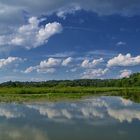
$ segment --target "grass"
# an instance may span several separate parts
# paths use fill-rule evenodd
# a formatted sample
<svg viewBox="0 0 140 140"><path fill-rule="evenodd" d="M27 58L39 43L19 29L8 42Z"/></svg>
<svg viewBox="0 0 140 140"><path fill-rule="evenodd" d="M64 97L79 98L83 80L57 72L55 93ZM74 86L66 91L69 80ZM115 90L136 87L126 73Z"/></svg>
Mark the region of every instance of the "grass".
<svg viewBox="0 0 140 140"><path fill-rule="evenodd" d="M20 102L39 101L45 101L47 100L52 101L68 99L79 99L86 96L99 96L103 95L110 96L122 96L122 97L130 99L136 102L140 102L140 87L121 88L119 87L104 87L100 88L90 87L55 87L51 88L43 87L34 87L14 88L10 87L12 88L1 87L3 88L0 88L0 102Z"/></svg>

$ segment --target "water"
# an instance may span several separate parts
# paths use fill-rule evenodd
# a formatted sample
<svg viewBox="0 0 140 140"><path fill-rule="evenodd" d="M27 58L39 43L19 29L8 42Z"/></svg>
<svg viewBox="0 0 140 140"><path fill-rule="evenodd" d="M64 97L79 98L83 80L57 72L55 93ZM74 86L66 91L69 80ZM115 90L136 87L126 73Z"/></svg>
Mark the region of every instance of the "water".
<svg viewBox="0 0 140 140"><path fill-rule="evenodd" d="M52 103L47 102L45 103L38 103L18 104L10 103L12 104L2 103L0 105L0 140L104 140L132 140L132 139L136 140L140 140L140 105L127 100L120 97L101 97L97 98L84 99L79 101L62 102Z"/></svg>

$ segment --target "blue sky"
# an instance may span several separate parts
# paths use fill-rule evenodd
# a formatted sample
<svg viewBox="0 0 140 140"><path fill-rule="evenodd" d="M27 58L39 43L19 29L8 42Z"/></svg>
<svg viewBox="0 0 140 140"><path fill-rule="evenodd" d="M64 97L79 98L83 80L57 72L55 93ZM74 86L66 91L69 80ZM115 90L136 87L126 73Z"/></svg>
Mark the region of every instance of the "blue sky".
<svg viewBox="0 0 140 140"><path fill-rule="evenodd" d="M127 77L131 74L140 71L140 25L139 27L140 19L140 2L137 0L123 0L125 1L107 0L102 1L94 0L68 0L67 2L63 0L39 0L11 0L10 2L7 0L0 0L0 60L0 82L12 80L13 81L39 81L56 79L62 79L103 78L118 78Z"/></svg>

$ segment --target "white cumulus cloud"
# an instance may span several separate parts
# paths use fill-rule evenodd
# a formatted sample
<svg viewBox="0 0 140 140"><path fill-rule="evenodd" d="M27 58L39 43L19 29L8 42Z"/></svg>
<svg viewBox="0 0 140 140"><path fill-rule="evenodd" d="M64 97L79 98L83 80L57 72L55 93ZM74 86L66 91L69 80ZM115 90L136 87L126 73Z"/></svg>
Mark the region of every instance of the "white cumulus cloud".
<svg viewBox="0 0 140 140"><path fill-rule="evenodd" d="M44 68L53 67L60 65L61 61L61 59L52 58L48 58L50 59L42 61L40 63L40 68Z"/></svg>
<svg viewBox="0 0 140 140"><path fill-rule="evenodd" d="M98 58L100 59L94 59L91 63L90 60L86 59L82 62L81 67L86 68L92 68L96 66L104 61L103 58Z"/></svg>
<svg viewBox="0 0 140 140"><path fill-rule="evenodd" d="M132 73L132 71L130 70L124 69L126 70L122 70L120 71L121 73L119 77L122 78L126 77L127 79Z"/></svg>
<svg viewBox="0 0 140 140"><path fill-rule="evenodd" d="M35 70L36 71L39 73L53 73L57 70L55 69L62 66L67 66L72 62L72 58L70 57L64 59L56 58L49 58L46 60L41 61L39 65L33 66L28 67L24 72L25 73L30 73Z"/></svg>
<svg viewBox="0 0 140 140"><path fill-rule="evenodd" d="M133 66L140 65L140 55L136 56L137 57L132 57L131 54L127 53L129 54L123 55L124 54L119 54L119 55L109 60L107 64L108 67L119 66Z"/></svg>
<svg viewBox="0 0 140 140"><path fill-rule="evenodd" d="M27 48L25 49L30 49L38 47L44 44L45 43L47 43L49 38L56 34L61 32L62 30L62 26L61 24L57 22L49 23L44 26L39 27L40 20L36 17L32 17L28 19L28 24L24 25L23 25L17 29L14 33L7 35L1 35L0 38L0 45L6 45L21 46Z"/></svg>
<svg viewBox="0 0 140 140"><path fill-rule="evenodd" d="M5 59L0 59L0 68L2 68L11 64L15 62L18 62L24 60L22 58L16 57L9 57Z"/></svg>
<svg viewBox="0 0 140 140"><path fill-rule="evenodd" d="M104 69L98 68L100 69L89 69L85 71L82 75L82 78L85 79L90 79L97 78L101 78L101 76L103 76L110 70L106 68Z"/></svg>
<svg viewBox="0 0 140 140"><path fill-rule="evenodd" d="M70 57L67 58L62 61L62 65L65 66L66 66L70 63L72 62L72 58Z"/></svg>

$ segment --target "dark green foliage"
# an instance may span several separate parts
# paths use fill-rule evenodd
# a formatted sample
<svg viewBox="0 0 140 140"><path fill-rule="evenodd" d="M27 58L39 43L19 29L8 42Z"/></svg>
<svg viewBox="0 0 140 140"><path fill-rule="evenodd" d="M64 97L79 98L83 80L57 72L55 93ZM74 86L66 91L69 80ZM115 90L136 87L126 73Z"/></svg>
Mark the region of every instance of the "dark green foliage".
<svg viewBox="0 0 140 140"><path fill-rule="evenodd" d="M136 73L132 75L128 78L116 79L107 79L103 80L99 79L85 79L69 80L54 80L38 82L13 82L11 81L0 84L0 87L133 87L140 86L140 73Z"/></svg>

